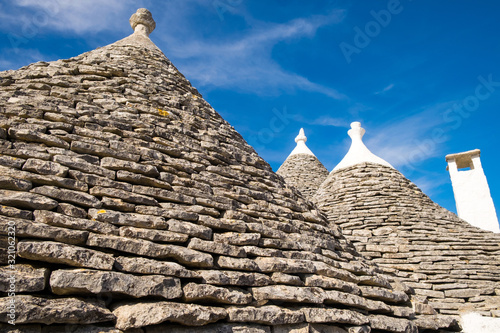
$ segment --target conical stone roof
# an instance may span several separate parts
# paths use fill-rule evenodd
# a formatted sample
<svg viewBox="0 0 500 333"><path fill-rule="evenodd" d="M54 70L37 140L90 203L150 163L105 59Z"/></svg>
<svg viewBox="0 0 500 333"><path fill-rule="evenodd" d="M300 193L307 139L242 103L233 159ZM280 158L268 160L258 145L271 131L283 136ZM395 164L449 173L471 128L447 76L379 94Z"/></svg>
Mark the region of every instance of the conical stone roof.
<svg viewBox="0 0 500 333"><path fill-rule="evenodd" d="M307 138L304 133L303 129L301 129L298 136L295 139L297 145L280 167L276 173L284 178L286 183L298 189L303 196L308 199L312 198L321 184L327 177L329 172L319 160L305 144Z"/></svg>
<svg viewBox="0 0 500 333"><path fill-rule="evenodd" d="M294 190L288 189L285 184L229 124L220 117L153 43L147 37L155 25L147 10L140 10L131 20L136 33L121 41L67 60L37 63L0 74L0 184L1 262L13 265L0 268L2 279L12 285L3 284L3 292L16 292L15 300L7 294L0 298L2 331L12 331L9 321L16 322L16 332L146 332L377 332L416 332L417 328L455 327L455 322L447 317L415 316L409 301L409 289L367 262L342 235L339 228ZM14 251L16 263L8 261Z"/></svg>
<svg viewBox="0 0 500 333"><path fill-rule="evenodd" d="M414 299L430 305L440 313L457 315L467 312L478 312L484 316L500 317L500 235L477 228L462 220L452 213L436 204L415 185L394 168L374 163L360 163L332 172L319 189L313 200L328 216L329 220L334 221L342 228L344 234L362 254L376 263L387 272L400 278L415 291ZM431 310L419 305L414 309L421 313L431 313Z"/></svg>

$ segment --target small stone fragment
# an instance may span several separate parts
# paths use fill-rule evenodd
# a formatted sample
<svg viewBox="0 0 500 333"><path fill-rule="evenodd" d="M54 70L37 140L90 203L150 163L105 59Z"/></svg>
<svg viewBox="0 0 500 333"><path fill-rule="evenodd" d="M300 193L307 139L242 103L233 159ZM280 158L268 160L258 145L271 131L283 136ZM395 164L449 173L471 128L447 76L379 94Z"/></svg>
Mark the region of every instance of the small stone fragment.
<svg viewBox="0 0 500 333"><path fill-rule="evenodd" d="M36 292L44 290L47 282L50 271L46 268L36 268L27 264L15 264L17 265L0 267L0 280L7 282L0 284L0 292L9 292L10 287L8 282L14 277L15 292L19 293L26 292Z"/></svg>
<svg viewBox="0 0 500 333"><path fill-rule="evenodd" d="M0 187L1 189L10 190L25 191L29 191L32 187L32 183L29 181L24 180L8 176L0 175Z"/></svg>
<svg viewBox="0 0 500 333"><path fill-rule="evenodd" d="M6 190L0 190L0 204L29 209L36 209L51 210L58 206L58 202L49 198L45 196L33 193L16 191Z"/></svg>
<svg viewBox="0 0 500 333"><path fill-rule="evenodd" d="M69 168L60 164L54 162L41 160L32 158L29 158L23 166L22 170L34 172L41 174L48 175L53 175L63 177L65 177L69 169Z"/></svg>
<svg viewBox="0 0 500 333"><path fill-rule="evenodd" d="M140 164L135 162L122 160L111 157L105 157L101 159L101 166L107 169L116 170L126 170L131 172L143 174L150 177L159 177L160 173L158 171L155 166Z"/></svg>
<svg viewBox="0 0 500 333"><path fill-rule="evenodd" d="M87 193L58 188L54 186L41 186L35 188L31 190L31 193L35 193L47 196L58 200L72 203L86 207L100 208L103 204L95 197ZM37 209L43 209L42 207Z"/></svg>
<svg viewBox="0 0 500 333"><path fill-rule="evenodd" d="M168 230L171 231L185 234L207 240L210 240L212 237L212 231L210 228L189 222L181 221L173 219L169 219L167 222L168 226Z"/></svg>
<svg viewBox="0 0 500 333"><path fill-rule="evenodd" d="M230 322L249 322L270 325L277 325L301 323L301 322L305 321L305 315L299 310L291 310L273 305L272 306L252 307L245 307L239 308L235 307L231 307L227 309Z"/></svg>
<svg viewBox="0 0 500 333"><path fill-rule="evenodd" d="M184 299L189 302L198 301L210 301L219 303L240 305L249 304L252 300L252 295L248 292L241 289L217 287L207 284L189 283L183 287Z"/></svg>
<svg viewBox="0 0 500 333"><path fill-rule="evenodd" d="M64 298L49 299L45 298L26 295L16 295L16 324L40 323L49 325L54 323L65 324L88 324L111 321L115 320L115 316L102 304L90 299ZM0 298L0 322L7 322L7 315L9 298Z"/></svg>
<svg viewBox="0 0 500 333"><path fill-rule="evenodd" d="M130 227L124 226L126 227L120 227L119 231L121 236L146 239L155 242L178 243L183 243L188 240L189 236L185 234L162 230L151 229Z"/></svg>
<svg viewBox="0 0 500 333"><path fill-rule="evenodd" d="M183 266L173 262L155 260L151 259L135 257L122 257L116 257L115 266L118 270L127 272L145 274L159 274L169 276L174 276L182 278L197 278L198 274L185 268Z"/></svg>
<svg viewBox="0 0 500 333"><path fill-rule="evenodd" d="M154 229L165 229L168 227L167 223L164 218L156 216L139 214L131 213L124 213L110 210L100 209L89 209L89 216L93 219L99 221L113 224Z"/></svg>
<svg viewBox="0 0 500 333"><path fill-rule="evenodd" d="M117 317L116 327L123 330L159 324L166 321L177 323L189 326L200 326L215 322L225 318L227 314L226 310L222 308L209 306L205 306L193 304L182 304L164 301L162 302L153 302L127 303L119 305L114 308L113 313Z"/></svg>
<svg viewBox="0 0 500 333"><path fill-rule="evenodd" d="M53 292L58 295L79 294L93 294L106 293L127 295L136 298L148 296L155 296L169 299L173 299L182 296L182 290L179 279L175 278L158 275L150 275L138 276L116 272L110 272L85 269L63 269L52 272L50 279L50 285Z"/></svg>
<svg viewBox="0 0 500 333"><path fill-rule="evenodd" d="M87 243L90 246L102 247L139 255L162 259L165 258L173 258L181 263L189 266L204 267L213 267L213 258L211 255L201 252L185 248L185 247L167 244L159 244L144 240L113 236L108 236L90 233Z"/></svg>
<svg viewBox="0 0 500 333"><path fill-rule="evenodd" d="M254 286L263 286L268 285L272 283L272 281L267 275L258 273L248 273L233 271L209 270L200 270L196 272L202 277L202 282L215 285L219 285Z"/></svg>
<svg viewBox="0 0 500 333"><path fill-rule="evenodd" d="M50 225L74 229L91 231L104 234L118 234L118 228L115 226L109 223L92 220L71 217L61 214L49 211L43 210L34 211L35 222L45 223Z"/></svg>
<svg viewBox="0 0 500 333"><path fill-rule="evenodd" d="M220 234L218 233L214 234L214 240L215 242L231 244L232 245L258 245L261 235L257 233L245 233L227 232ZM200 216L200 220L202 220L201 218Z"/></svg>
<svg viewBox="0 0 500 333"><path fill-rule="evenodd" d="M251 289L254 297L257 301L270 300L294 302L305 303L314 303L318 304L323 303L325 297L324 292L322 289L314 287L297 287L281 285L272 285L274 286L255 287Z"/></svg>
<svg viewBox="0 0 500 333"><path fill-rule="evenodd" d="M362 325L367 324L370 322L367 317L357 312L349 310L329 308L309 308L305 307L301 309L305 316L307 322L312 323L341 323L353 325Z"/></svg>
<svg viewBox="0 0 500 333"><path fill-rule="evenodd" d="M205 241L198 238L192 238L188 245L188 248L198 250L205 252L208 252L228 256L239 257L241 258L246 257L246 253L243 248L227 244L214 242L210 241Z"/></svg>
<svg viewBox="0 0 500 333"><path fill-rule="evenodd" d="M57 212L65 215L77 218L84 218L88 215L87 214L86 210L83 209L67 203L60 203L58 207L57 208Z"/></svg>
<svg viewBox="0 0 500 333"><path fill-rule="evenodd" d="M31 241L23 240L18 243L18 255L23 258L53 263L59 263L79 267L84 267L107 270L112 270L114 259L112 255L85 248L49 241Z"/></svg>

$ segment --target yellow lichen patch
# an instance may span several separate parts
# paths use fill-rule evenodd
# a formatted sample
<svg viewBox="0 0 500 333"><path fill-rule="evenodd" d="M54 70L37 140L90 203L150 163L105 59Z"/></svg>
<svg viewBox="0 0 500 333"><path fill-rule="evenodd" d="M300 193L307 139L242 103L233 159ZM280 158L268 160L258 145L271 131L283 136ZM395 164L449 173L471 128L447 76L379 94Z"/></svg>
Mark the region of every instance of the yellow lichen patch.
<svg viewBox="0 0 500 333"><path fill-rule="evenodd" d="M165 116L169 115L168 111L160 109L157 109L159 114L162 116Z"/></svg>
<svg viewBox="0 0 500 333"><path fill-rule="evenodd" d="M107 213L106 212L106 210L100 210L96 213L99 214Z"/></svg>

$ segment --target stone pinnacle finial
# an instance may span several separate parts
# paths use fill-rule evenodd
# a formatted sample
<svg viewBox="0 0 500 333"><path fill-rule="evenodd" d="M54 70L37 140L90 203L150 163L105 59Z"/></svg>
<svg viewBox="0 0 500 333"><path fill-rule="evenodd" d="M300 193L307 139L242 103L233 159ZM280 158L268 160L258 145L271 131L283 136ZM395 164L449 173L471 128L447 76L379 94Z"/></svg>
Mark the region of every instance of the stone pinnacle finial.
<svg viewBox="0 0 500 333"><path fill-rule="evenodd" d="M156 25L154 20L150 11L144 8L139 8L129 19L130 24L135 33L139 33L148 36L155 29Z"/></svg>
<svg viewBox="0 0 500 333"><path fill-rule="evenodd" d="M307 141L307 137L305 136L303 128L301 128L298 135L295 139L295 141L297 145L294 150L293 150L289 156L295 155L298 154L305 154L315 156L310 149L306 146L305 142Z"/></svg>
<svg viewBox="0 0 500 333"><path fill-rule="evenodd" d="M333 170L333 171L350 166L366 162L375 163L387 166L393 168L390 164L381 158L372 153L365 145L362 140L362 138L365 133L365 129L362 128L360 122L354 122L350 124L351 128L348 132L348 135L351 137L352 141L350 148L348 152L342 160Z"/></svg>

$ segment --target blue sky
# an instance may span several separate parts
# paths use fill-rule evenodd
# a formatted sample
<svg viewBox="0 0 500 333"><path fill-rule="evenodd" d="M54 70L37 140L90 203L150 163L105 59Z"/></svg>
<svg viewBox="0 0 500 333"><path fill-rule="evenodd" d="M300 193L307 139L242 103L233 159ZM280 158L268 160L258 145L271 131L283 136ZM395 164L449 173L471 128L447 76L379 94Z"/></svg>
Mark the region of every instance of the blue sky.
<svg viewBox="0 0 500 333"><path fill-rule="evenodd" d="M157 26L150 37L218 112L236 128L276 170L295 146L294 139L301 126L305 129L309 147L330 171L341 160L349 148L350 140L346 133L352 121L361 121L367 132L363 140L372 151L392 164L440 205L455 212L454 200L444 155L479 148L482 152L482 162L497 209L500 205L499 143L498 126L500 106L500 19L500 2L453 0L442 1L420 0L381 1L207 0L160 1L98 0L1 0L0 5L0 70L15 69L40 60L49 61L71 57L118 40L132 33L127 19L138 7L146 7L153 13Z"/></svg>

